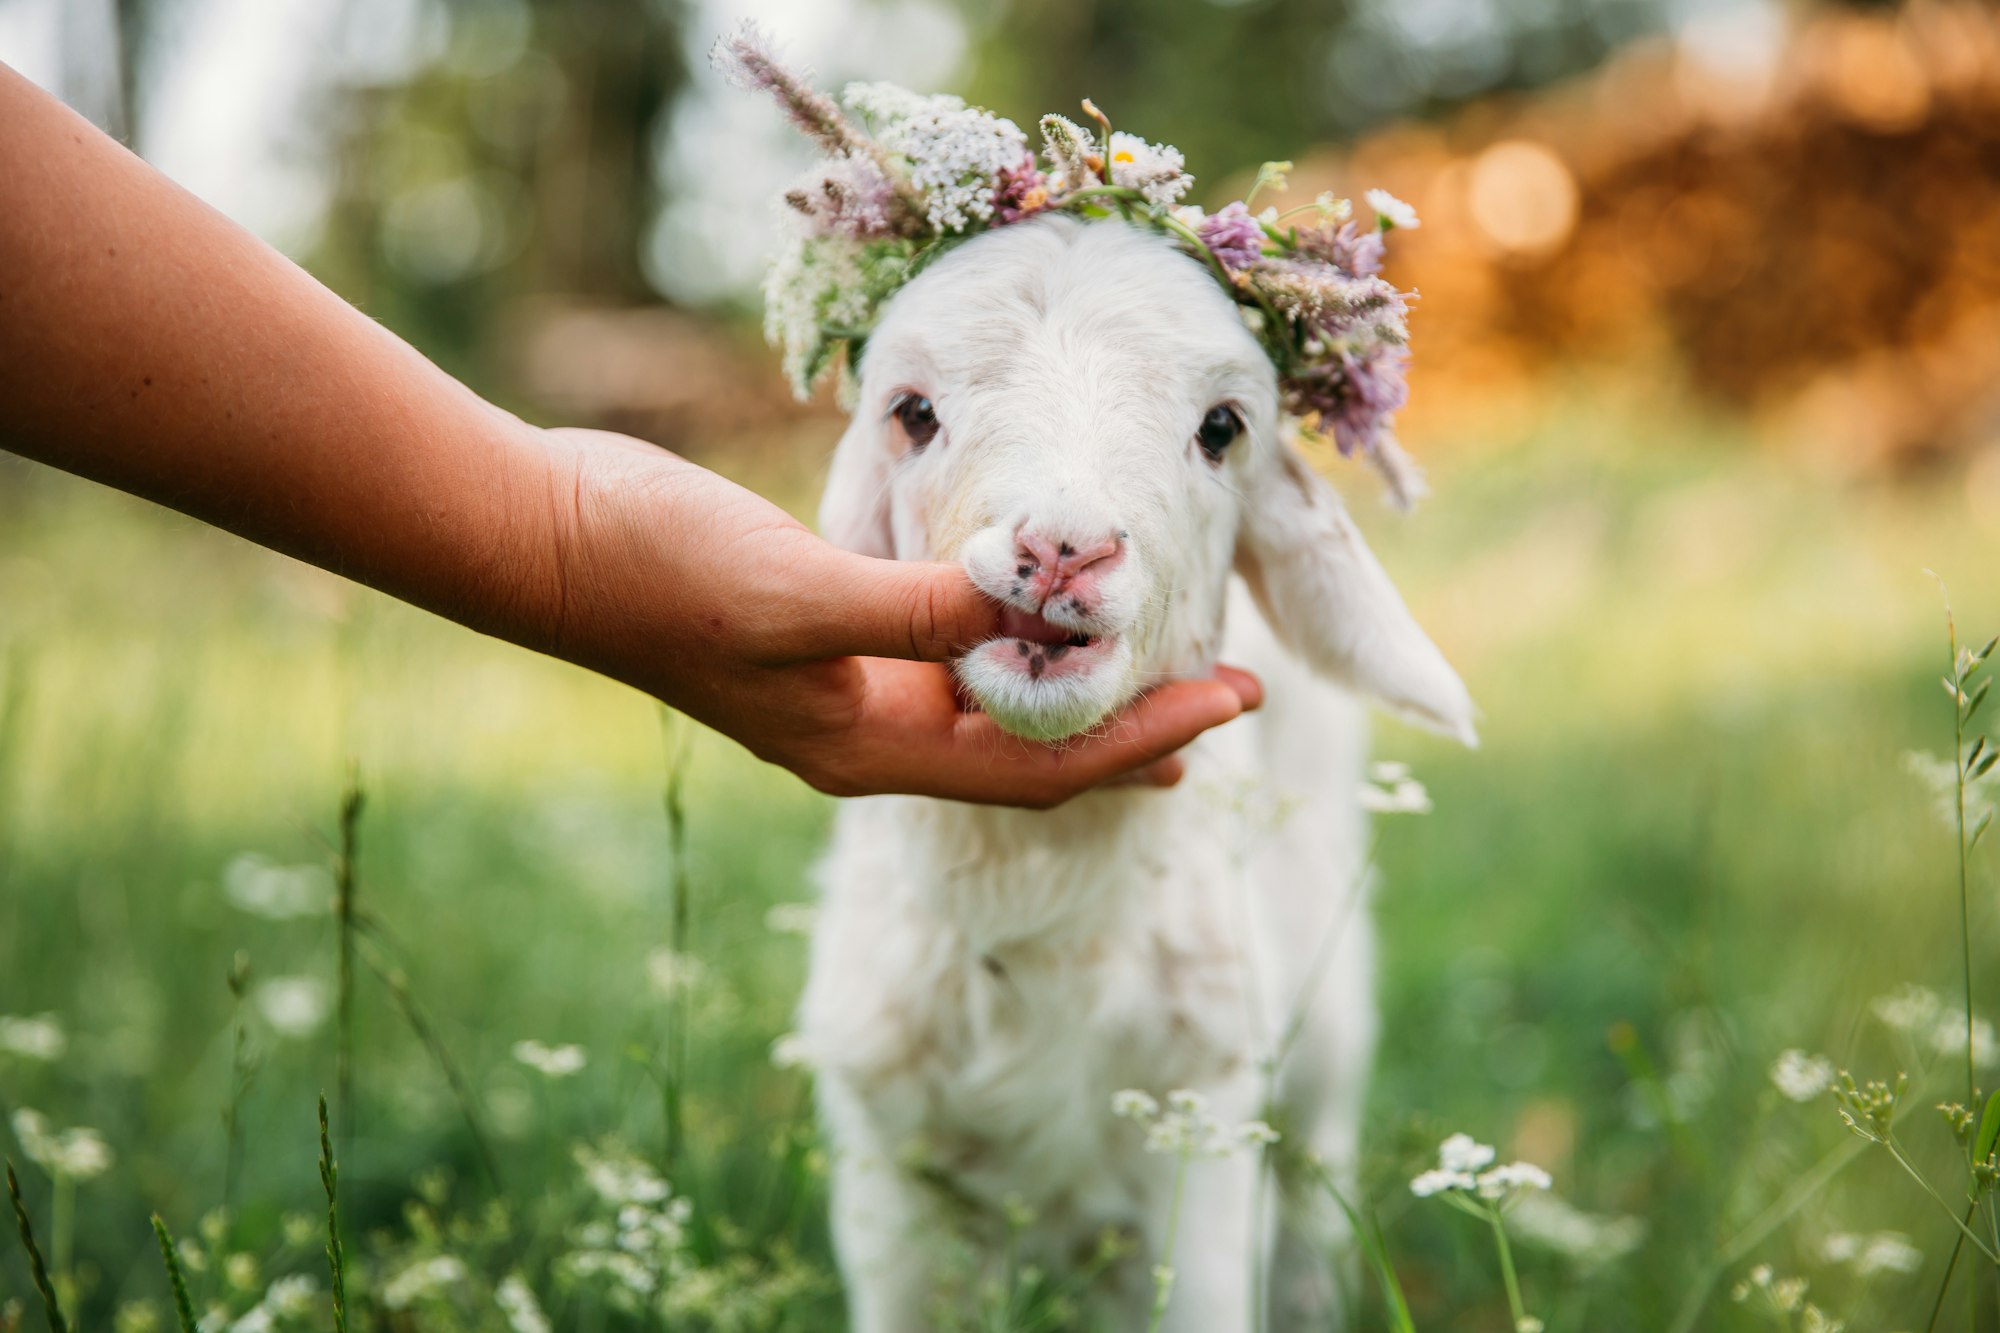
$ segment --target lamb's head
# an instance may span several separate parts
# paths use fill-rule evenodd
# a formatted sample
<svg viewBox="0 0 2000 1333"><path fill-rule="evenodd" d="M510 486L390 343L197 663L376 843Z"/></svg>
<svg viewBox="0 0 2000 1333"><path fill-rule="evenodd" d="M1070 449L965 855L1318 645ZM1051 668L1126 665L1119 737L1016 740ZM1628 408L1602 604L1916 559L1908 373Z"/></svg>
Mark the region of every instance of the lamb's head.
<svg viewBox="0 0 2000 1333"><path fill-rule="evenodd" d="M957 561L1005 610L1005 635L974 648L957 666L967 692L1005 729L1046 741L1084 731L1157 680L1206 673L1216 661L1231 570L1243 573L1280 636L1318 669L1417 721L1470 742L1473 710L1461 682L1413 620L1332 491L1283 440L1272 364L1212 275L1158 234L1122 223L1047 217L984 233L943 256L893 297L865 348L855 417L836 451L820 517L830 539L873 556Z"/></svg>

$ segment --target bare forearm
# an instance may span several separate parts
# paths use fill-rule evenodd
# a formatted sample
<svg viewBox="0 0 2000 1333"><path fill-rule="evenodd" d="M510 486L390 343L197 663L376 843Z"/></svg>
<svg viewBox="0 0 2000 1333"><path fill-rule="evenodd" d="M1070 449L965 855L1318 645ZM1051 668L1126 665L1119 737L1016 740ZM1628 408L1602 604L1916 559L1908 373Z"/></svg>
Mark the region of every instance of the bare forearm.
<svg viewBox="0 0 2000 1333"><path fill-rule="evenodd" d="M487 630L541 646L552 634L551 477L539 434L479 399L272 250L183 191L18 76L0 65L0 173L10 198L0 212L0 445L172 507Z"/></svg>

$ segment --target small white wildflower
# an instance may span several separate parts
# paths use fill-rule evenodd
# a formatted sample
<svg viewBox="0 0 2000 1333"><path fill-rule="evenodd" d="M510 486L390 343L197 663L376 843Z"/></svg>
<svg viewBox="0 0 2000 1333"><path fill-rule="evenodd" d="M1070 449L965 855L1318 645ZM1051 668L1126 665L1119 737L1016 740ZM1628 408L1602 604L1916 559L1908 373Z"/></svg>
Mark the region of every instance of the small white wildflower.
<svg viewBox="0 0 2000 1333"><path fill-rule="evenodd" d="M0 1015L0 1051L30 1059L46 1062L58 1061L66 1051L68 1037L57 1016L51 1012L23 1017Z"/></svg>
<svg viewBox="0 0 2000 1333"><path fill-rule="evenodd" d="M1167 1093L1167 1105L1171 1111L1187 1115L1195 1115L1204 1112L1207 1106L1205 1097L1198 1092L1190 1089L1175 1089Z"/></svg>
<svg viewBox="0 0 2000 1333"><path fill-rule="evenodd" d="M587 1065L587 1054L582 1047L572 1044L550 1047L533 1039L516 1042L511 1050L516 1061L533 1069L549 1079L567 1078L580 1072Z"/></svg>
<svg viewBox="0 0 2000 1333"><path fill-rule="evenodd" d="M1191 187L1195 179L1185 171L1185 159L1180 150L1168 145L1152 144L1137 136L1122 132L1114 132L1110 142L1111 155L1110 174L1113 185L1139 190L1148 202L1157 206L1174 205Z"/></svg>
<svg viewBox="0 0 2000 1333"><path fill-rule="evenodd" d="M1238 1127L1238 1136L1246 1147L1257 1149L1274 1145L1281 1139L1279 1133L1266 1122L1259 1120L1251 1120Z"/></svg>
<svg viewBox="0 0 2000 1333"><path fill-rule="evenodd" d="M311 1313L318 1290L316 1279L308 1274L294 1274L278 1278L270 1284L263 1299L263 1304L281 1318L302 1318Z"/></svg>
<svg viewBox="0 0 2000 1333"><path fill-rule="evenodd" d="M286 1244L295 1248L309 1245L316 1239L323 1224L311 1215L303 1213L288 1213L282 1218L281 1229Z"/></svg>
<svg viewBox="0 0 2000 1333"><path fill-rule="evenodd" d="M604 1202L612 1205L661 1203L670 1197L671 1190L667 1182L647 1164L625 1153L615 1145L606 1143L594 1148L579 1143L572 1152L583 1170L586 1181Z"/></svg>
<svg viewBox="0 0 2000 1333"><path fill-rule="evenodd" d="M647 966L649 977L655 990L664 997L670 998L699 986L705 973L704 965L698 957L663 947L653 951L648 955Z"/></svg>
<svg viewBox="0 0 2000 1333"><path fill-rule="evenodd" d="M1112 1113L1118 1117L1136 1120L1151 1120L1159 1114L1160 1106L1156 1099L1146 1092L1136 1089L1124 1089L1114 1094L1112 1101Z"/></svg>
<svg viewBox="0 0 2000 1333"><path fill-rule="evenodd" d="M1387 229L1415 230L1419 228L1421 224L1413 207L1381 189L1369 189L1364 196L1377 218L1378 224Z"/></svg>
<svg viewBox="0 0 2000 1333"><path fill-rule="evenodd" d="M851 83L842 95L847 106L869 117L881 145L910 162L910 181L925 196L929 223L940 232L958 233L993 216L995 190L1002 171L1021 166L1028 156L1026 136L1014 123L949 95L919 95L889 83Z"/></svg>
<svg viewBox="0 0 2000 1333"><path fill-rule="evenodd" d="M1477 1177L1476 1186L1479 1197L1492 1201L1505 1200L1522 1191L1545 1191L1551 1188L1552 1180L1548 1172L1532 1163L1518 1161L1488 1169Z"/></svg>
<svg viewBox="0 0 2000 1333"><path fill-rule="evenodd" d="M1544 1333L1544 1323L1541 1319L1531 1316L1524 1316L1516 1322L1516 1333Z"/></svg>
<svg viewBox="0 0 2000 1333"><path fill-rule="evenodd" d="M272 1312L260 1303L228 1325L228 1333L274 1333L276 1322Z"/></svg>
<svg viewBox="0 0 2000 1333"><path fill-rule="evenodd" d="M1463 1133L1455 1133L1444 1140L1439 1149L1439 1166L1445 1170L1455 1172L1474 1172L1485 1168L1495 1160L1496 1152L1492 1146L1478 1143L1470 1136Z"/></svg>
<svg viewBox="0 0 2000 1333"><path fill-rule="evenodd" d="M807 935L811 933L818 915L818 904L809 902L778 903L768 910L765 917L766 928L776 934Z"/></svg>
<svg viewBox="0 0 2000 1333"><path fill-rule="evenodd" d="M251 1291L261 1285L256 1257L246 1252L232 1252L225 1257L223 1267L224 1280L241 1291Z"/></svg>
<svg viewBox="0 0 2000 1333"><path fill-rule="evenodd" d="M1168 209L1169 216L1190 230L1197 231L1206 219L1206 212L1201 206L1184 204Z"/></svg>
<svg viewBox="0 0 2000 1333"><path fill-rule="evenodd" d="M1893 993L1876 997L1870 1003L1870 1009L1886 1026L1909 1033L1928 1028L1933 1024L1942 1006L1942 1002L1936 993L1926 988L1912 984L1907 984Z"/></svg>
<svg viewBox="0 0 2000 1333"><path fill-rule="evenodd" d="M1873 1233L1836 1233L1827 1237L1821 1246L1821 1257L1826 1263L1851 1267L1857 1274L1865 1276L1880 1272L1910 1273L1922 1267L1923 1255L1903 1234L1895 1232Z"/></svg>
<svg viewBox="0 0 2000 1333"><path fill-rule="evenodd" d="M1931 1035L1932 1048L1941 1054L1962 1055L1966 1048L1967 1028L1964 1011L1947 1009L1937 1019ZM1974 1019L1972 1036L1974 1063L1980 1066L1991 1065L2000 1053L2000 1044L1996 1044L1995 1032L1991 1023L1984 1019Z"/></svg>
<svg viewBox="0 0 2000 1333"><path fill-rule="evenodd" d="M75 1182L90 1181L108 1171L115 1161L115 1154L96 1129L81 1126L55 1131L44 1116L32 1108L23 1107L15 1111L10 1119L14 1133L26 1155L50 1175Z"/></svg>
<svg viewBox="0 0 2000 1333"><path fill-rule="evenodd" d="M1266 226L1275 226L1279 219L1279 210L1274 206L1268 206L1255 215L1258 222Z"/></svg>
<svg viewBox="0 0 2000 1333"><path fill-rule="evenodd" d="M451 1256L439 1256L414 1262L403 1269L382 1288L382 1300L391 1310L402 1310L439 1293L446 1287L462 1281L467 1274L463 1261Z"/></svg>
<svg viewBox="0 0 2000 1333"><path fill-rule="evenodd" d="M1352 216L1352 204L1349 199L1335 196L1330 190L1317 195L1314 203L1322 219L1329 223L1336 223L1345 221Z"/></svg>
<svg viewBox="0 0 2000 1333"><path fill-rule="evenodd" d="M1823 1056L1808 1054L1802 1050L1794 1048L1783 1051L1770 1067L1769 1078L1783 1096L1796 1102L1810 1102L1827 1092L1833 1085L1835 1071L1832 1062Z"/></svg>
<svg viewBox="0 0 2000 1333"><path fill-rule="evenodd" d="M1476 1179L1468 1172L1436 1168L1421 1173L1410 1181L1410 1190L1416 1196L1422 1198L1450 1191L1474 1189Z"/></svg>
<svg viewBox="0 0 2000 1333"><path fill-rule="evenodd" d="M326 867L310 864L283 866L258 853L246 853L233 859L221 874L224 897L239 910L268 919L283 920L326 914L333 904L334 882Z"/></svg>
<svg viewBox="0 0 2000 1333"><path fill-rule="evenodd" d="M509 1273L497 1286L494 1293L496 1303L501 1309L514 1333L551 1333L551 1326L528 1283L517 1273Z"/></svg>
<svg viewBox="0 0 2000 1333"><path fill-rule="evenodd" d="M1532 1192L1522 1195L1510 1214L1509 1231L1524 1241L1555 1250L1587 1268L1599 1267L1632 1252L1645 1240L1646 1226L1641 1218L1629 1216L1604 1216L1585 1212L1553 1193Z"/></svg>
<svg viewBox="0 0 2000 1333"><path fill-rule="evenodd" d="M281 1036L299 1038L310 1035L324 1023L331 1009L327 985L314 976L273 976L258 983L251 994L253 1002L271 1028Z"/></svg>

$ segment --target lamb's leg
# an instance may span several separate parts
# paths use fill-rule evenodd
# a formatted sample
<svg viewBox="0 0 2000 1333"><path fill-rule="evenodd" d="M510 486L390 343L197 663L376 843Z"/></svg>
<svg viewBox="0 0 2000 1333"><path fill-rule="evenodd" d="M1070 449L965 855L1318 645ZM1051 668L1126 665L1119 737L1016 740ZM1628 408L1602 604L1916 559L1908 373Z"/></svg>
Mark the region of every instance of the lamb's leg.
<svg viewBox="0 0 2000 1333"><path fill-rule="evenodd" d="M852 1333L927 1333L932 1293L931 1272L938 1239L936 1211L921 1185L911 1180L889 1153L844 1148L837 1154L831 1170L831 1223L834 1243L846 1290Z"/></svg>

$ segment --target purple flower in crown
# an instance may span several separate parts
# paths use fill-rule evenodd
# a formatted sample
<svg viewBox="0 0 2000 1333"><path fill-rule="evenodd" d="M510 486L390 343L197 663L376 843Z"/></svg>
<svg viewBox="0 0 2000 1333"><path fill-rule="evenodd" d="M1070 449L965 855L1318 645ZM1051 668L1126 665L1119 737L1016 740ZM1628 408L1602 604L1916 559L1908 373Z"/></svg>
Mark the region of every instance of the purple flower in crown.
<svg viewBox="0 0 2000 1333"><path fill-rule="evenodd" d="M1364 229L1351 220L1334 227L1326 226L1300 229L1297 250L1336 268L1351 277L1371 277L1380 273L1385 250L1382 230L1372 227Z"/></svg>
<svg viewBox="0 0 2000 1333"><path fill-rule="evenodd" d="M1201 222L1198 233L1202 242L1225 268L1233 272L1248 268L1262 257L1265 237L1261 224L1242 201L1236 201L1227 205Z"/></svg>
<svg viewBox="0 0 2000 1333"><path fill-rule="evenodd" d="M1287 405L1301 415L1317 414L1320 429L1332 435L1341 455L1372 454L1395 412L1407 402L1406 349L1393 344L1377 342L1352 351L1340 351L1297 372L1286 381Z"/></svg>
<svg viewBox="0 0 2000 1333"><path fill-rule="evenodd" d="M1015 223L1047 207L1049 200L1048 181L1030 154L1017 166L1004 169L997 179L994 198L994 215L1002 223Z"/></svg>

